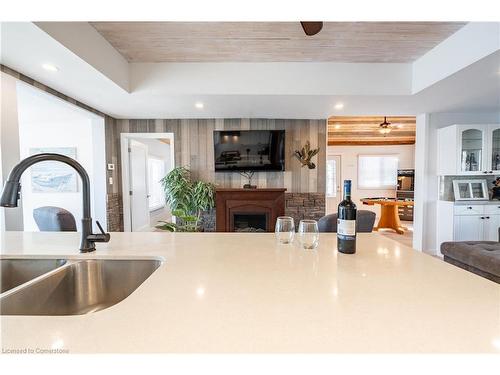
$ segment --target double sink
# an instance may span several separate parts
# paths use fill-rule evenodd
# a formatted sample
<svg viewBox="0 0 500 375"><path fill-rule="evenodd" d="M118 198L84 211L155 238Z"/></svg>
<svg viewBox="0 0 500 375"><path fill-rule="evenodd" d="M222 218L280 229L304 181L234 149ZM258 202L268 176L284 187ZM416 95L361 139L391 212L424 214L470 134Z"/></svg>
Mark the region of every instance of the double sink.
<svg viewBox="0 0 500 375"><path fill-rule="evenodd" d="M81 259L1 258L0 263L0 315L81 315L101 310L112 306L125 299L145 281L163 262L158 259Z"/></svg>

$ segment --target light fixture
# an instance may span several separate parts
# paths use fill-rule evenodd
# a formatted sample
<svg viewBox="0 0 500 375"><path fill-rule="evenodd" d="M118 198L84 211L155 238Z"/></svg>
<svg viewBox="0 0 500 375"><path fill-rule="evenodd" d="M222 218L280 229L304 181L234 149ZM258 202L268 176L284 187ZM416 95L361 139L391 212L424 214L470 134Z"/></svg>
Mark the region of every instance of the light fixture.
<svg viewBox="0 0 500 375"><path fill-rule="evenodd" d="M344 108L344 104L340 102L338 104L337 102L334 106L334 109L339 110L343 109Z"/></svg>
<svg viewBox="0 0 500 375"><path fill-rule="evenodd" d="M339 124L337 124L333 127L336 129L340 129L341 125Z"/></svg>
<svg viewBox="0 0 500 375"><path fill-rule="evenodd" d="M42 63L42 68L48 71L55 72L57 72L59 70L55 65L48 63L44 63L43 65Z"/></svg>
<svg viewBox="0 0 500 375"><path fill-rule="evenodd" d="M385 135L391 132L392 129L391 124L392 123L387 122L387 118L385 117L384 116L384 121L380 124L379 125L379 131L380 133Z"/></svg>
<svg viewBox="0 0 500 375"><path fill-rule="evenodd" d="M201 102L197 102L196 101L195 106L197 109L202 109L204 108L204 104Z"/></svg>

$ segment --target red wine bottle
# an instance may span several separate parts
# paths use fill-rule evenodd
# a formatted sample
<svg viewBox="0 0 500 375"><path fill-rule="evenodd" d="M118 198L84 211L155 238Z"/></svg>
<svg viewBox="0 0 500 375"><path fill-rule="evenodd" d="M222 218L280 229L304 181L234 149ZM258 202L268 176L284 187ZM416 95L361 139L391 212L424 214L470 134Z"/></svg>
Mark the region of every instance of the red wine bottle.
<svg viewBox="0 0 500 375"><path fill-rule="evenodd" d="M343 192L344 198L342 202L338 206L337 236L337 248L339 252L347 254L354 254L356 251L356 206L351 199L351 180L345 180Z"/></svg>

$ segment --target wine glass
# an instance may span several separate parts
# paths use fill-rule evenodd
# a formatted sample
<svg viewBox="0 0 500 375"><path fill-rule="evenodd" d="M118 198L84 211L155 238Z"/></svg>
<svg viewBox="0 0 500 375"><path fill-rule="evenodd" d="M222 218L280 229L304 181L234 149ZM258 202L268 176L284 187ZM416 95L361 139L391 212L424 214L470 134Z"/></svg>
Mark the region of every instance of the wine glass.
<svg viewBox="0 0 500 375"><path fill-rule="evenodd" d="M319 242L319 235L318 224L316 220L301 220L299 223L298 233L299 241L303 249L314 249L318 246Z"/></svg>
<svg viewBox="0 0 500 375"><path fill-rule="evenodd" d="M281 216L277 218L275 227L275 231L276 237L281 244L288 244L292 242L295 234L294 219L291 217L285 216Z"/></svg>

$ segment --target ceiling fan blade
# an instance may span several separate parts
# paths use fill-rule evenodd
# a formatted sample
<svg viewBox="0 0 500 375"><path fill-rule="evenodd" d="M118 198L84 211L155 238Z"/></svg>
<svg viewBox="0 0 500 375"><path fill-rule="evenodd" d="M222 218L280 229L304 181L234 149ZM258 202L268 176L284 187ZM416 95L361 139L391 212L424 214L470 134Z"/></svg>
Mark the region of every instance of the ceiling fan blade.
<svg viewBox="0 0 500 375"><path fill-rule="evenodd" d="M311 36L316 34L320 32L323 26L323 22L304 22L300 21L301 25L306 35Z"/></svg>

